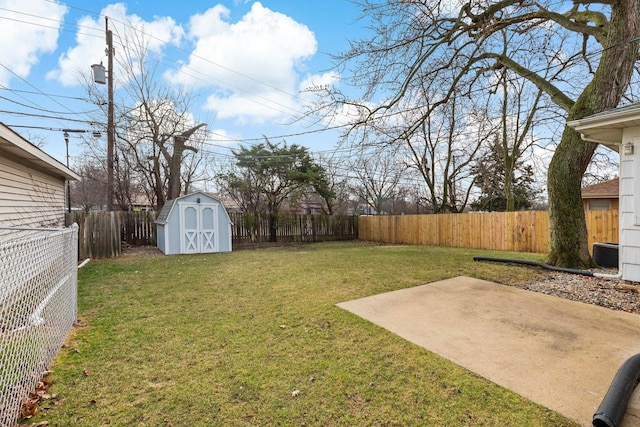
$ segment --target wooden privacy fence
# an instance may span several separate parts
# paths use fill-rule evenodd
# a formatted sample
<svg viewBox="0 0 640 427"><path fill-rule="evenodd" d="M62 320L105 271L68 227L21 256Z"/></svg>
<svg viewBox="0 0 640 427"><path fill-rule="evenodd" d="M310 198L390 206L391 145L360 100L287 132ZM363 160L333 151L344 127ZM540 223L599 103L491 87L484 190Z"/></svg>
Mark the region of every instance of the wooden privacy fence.
<svg viewBox="0 0 640 427"><path fill-rule="evenodd" d="M154 223L156 214L150 211L119 211L115 212L76 212L66 213L66 224L78 223L79 227L78 245L79 259L90 258L94 259L120 256L124 245L134 246L151 245L156 245L156 228Z"/></svg>
<svg viewBox="0 0 640 427"><path fill-rule="evenodd" d="M550 229L548 211L519 211L509 212L422 215L382 216L360 216L358 225L359 239L389 243L442 246L496 250L545 253L549 252ZM590 250L594 242L618 242L618 211L587 211L586 216Z"/></svg>
<svg viewBox="0 0 640 427"><path fill-rule="evenodd" d="M281 242L309 242L335 240L348 240L358 238L358 220L356 216L333 215L282 214L278 216L277 240ZM235 212L231 214L233 243L243 243L268 242L270 237L269 226L269 218L267 214L244 214Z"/></svg>
<svg viewBox="0 0 640 427"><path fill-rule="evenodd" d="M155 222L156 212L119 212L69 212L66 217L67 226L73 223L79 224L78 243L79 259L90 258L94 259L120 256L124 246L157 245L157 238ZM279 217L277 239L284 242L304 242L357 239L358 235L358 218L353 216L303 215L284 214ZM269 242L268 216L263 214L244 215L237 213L231 213L233 243Z"/></svg>

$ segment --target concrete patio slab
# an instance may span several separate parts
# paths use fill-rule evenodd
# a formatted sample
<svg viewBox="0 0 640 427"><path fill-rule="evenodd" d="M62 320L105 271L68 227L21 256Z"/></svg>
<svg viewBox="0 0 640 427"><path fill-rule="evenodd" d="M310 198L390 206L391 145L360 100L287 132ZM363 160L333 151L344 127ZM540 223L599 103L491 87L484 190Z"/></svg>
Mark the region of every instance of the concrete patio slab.
<svg viewBox="0 0 640 427"><path fill-rule="evenodd" d="M620 365L628 358L640 352L640 316L577 302L468 277L457 277L446 280L342 303L337 305L445 358L485 378L566 416L585 426L591 426L592 418ZM623 423L623 427L640 426L640 390L635 390Z"/></svg>

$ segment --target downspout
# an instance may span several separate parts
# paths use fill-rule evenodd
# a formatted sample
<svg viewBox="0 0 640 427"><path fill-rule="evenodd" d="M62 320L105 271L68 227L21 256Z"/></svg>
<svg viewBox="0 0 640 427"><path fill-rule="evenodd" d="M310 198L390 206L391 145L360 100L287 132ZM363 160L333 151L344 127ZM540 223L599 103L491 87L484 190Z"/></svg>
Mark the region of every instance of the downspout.
<svg viewBox="0 0 640 427"><path fill-rule="evenodd" d="M517 259L497 258L476 256L472 258L475 261L481 261L503 263L508 263L539 267L547 270L580 275L614 280L621 278L622 274L621 272L615 275L609 274L597 273L587 270L574 269L558 267L547 264L541 262Z"/></svg>
<svg viewBox="0 0 640 427"><path fill-rule="evenodd" d="M593 276L597 278L607 279L612 280L616 280L621 278L622 276L622 272L620 266L619 266L617 274L611 274L597 273L593 273Z"/></svg>
<svg viewBox="0 0 640 427"><path fill-rule="evenodd" d="M503 263L508 263L524 265L531 266L540 267L547 270L560 272L579 275L588 276L594 276L594 273L588 270L581 270L577 269L567 268L558 267L540 262L534 261L516 259L498 258L477 256L472 258L475 261L481 261Z"/></svg>

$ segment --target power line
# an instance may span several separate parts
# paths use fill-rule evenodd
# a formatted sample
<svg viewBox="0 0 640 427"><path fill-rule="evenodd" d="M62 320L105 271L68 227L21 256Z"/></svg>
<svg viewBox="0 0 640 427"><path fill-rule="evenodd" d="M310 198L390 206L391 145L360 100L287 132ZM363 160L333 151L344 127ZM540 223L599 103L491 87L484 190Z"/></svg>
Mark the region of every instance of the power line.
<svg viewBox="0 0 640 427"><path fill-rule="evenodd" d="M83 101L89 103L93 103L86 98L64 95L48 93L41 91L32 91L15 89L7 87L3 85L0 85L0 90L5 90L16 93L23 93L30 94L41 95L49 97L69 99Z"/></svg>
<svg viewBox="0 0 640 427"><path fill-rule="evenodd" d="M23 116L40 118L49 119L53 119L61 121L67 121L80 123L84 123L92 125L96 125L101 123L86 120L69 118L53 116L46 115L21 112L4 110L0 110L0 113L15 115Z"/></svg>
<svg viewBox="0 0 640 427"><path fill-rule="evenodd" d="M71 110L65 105L59 102L52 97L49 96L38 88L16 73L13 70L6 66L2 63L0 63L0 66L18 78L29 86L33 88L40 93L48 98L52 101L61 106L65 109L73 113L73 111Z"/></svg>
<svg viewBox="0 0 640 427"><path fill-rule="evenodd" d="M76 115L81 114L88 114L96 112L101 110L98 108L92 110L81 112L67 112L55 111L43 108L28 105L11 99L0 95L0 98L7 101L24 107L33 109L53 114L72 114Z"/></svg>

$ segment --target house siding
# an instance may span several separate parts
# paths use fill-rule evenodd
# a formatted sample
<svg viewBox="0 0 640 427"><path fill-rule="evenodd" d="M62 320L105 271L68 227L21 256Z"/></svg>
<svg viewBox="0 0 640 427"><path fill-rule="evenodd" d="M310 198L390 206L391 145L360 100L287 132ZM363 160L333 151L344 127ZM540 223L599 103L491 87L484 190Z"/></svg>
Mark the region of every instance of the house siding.
<svg viewBox="0 0 640 427"><path fill-rule="evenodd" d="M640 163L636 158L640 153L640 128L632 127L624 130L622 143L632 142L634 146L634 154L628 155L621 153L620 160L620 244L623 249L620 259L623 280L640 282L640 200L635 190L640 187L640 171L638 167Z"/></svg>
<svg viewBox="0 0 640 427"><path fill-rule="evenodd" d="M65 196L65 179L58 178L37 170L5 154L0 157L0 226L54 227L64 226Z"/></svg>

